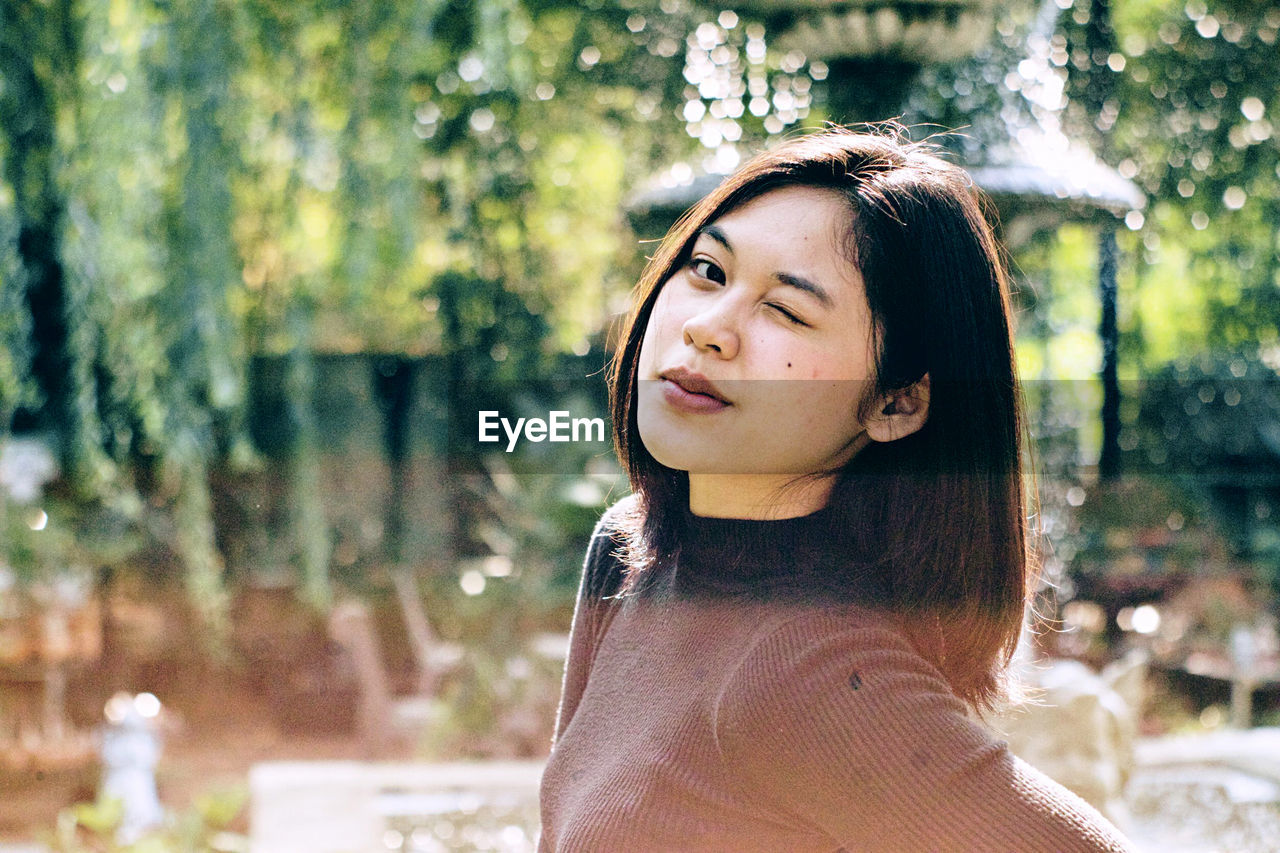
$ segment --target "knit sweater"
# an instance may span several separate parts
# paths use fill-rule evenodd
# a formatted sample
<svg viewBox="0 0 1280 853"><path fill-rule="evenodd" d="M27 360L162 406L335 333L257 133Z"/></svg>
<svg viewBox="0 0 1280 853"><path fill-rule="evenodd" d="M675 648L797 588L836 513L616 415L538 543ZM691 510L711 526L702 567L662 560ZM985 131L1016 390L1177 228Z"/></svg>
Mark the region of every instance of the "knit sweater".
<svg viewBox="0 0 1280 853"><path fill-rule="evenodd" d="M975 722L940 674L863 595L849 603L786 594L820 578L827 552L813 544L830 535L825 512L783 521L710 520L687 515L681 555L657 568L639 592L615 596L622 579L614 507L601 521L590 543L577 604L553 748L541 784L542 833L538 851L625 853L688 851L768 851L772 853L1017 851L1021 853L1090 853L1133 849L1095 809L1013 755L983 726Z"/></svg>

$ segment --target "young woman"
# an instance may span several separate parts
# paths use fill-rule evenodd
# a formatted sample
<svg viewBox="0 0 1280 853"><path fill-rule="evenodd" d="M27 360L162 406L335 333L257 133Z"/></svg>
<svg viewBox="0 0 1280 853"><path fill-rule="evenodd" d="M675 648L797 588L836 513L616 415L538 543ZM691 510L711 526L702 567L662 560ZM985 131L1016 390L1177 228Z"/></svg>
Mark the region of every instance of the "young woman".
<svg viewBox="0 0 1280 853"><path fill-rule="evenodd" d="M577 606L553 750L542 781L542 851L646 851L1043 851L1128 851L1127 841L1091 807L1013 756L973 715L1005 697L1003 675L1020 633L1032 572L1026 541L1020 405L1011 339L1007 277L968 176L916 143L834 129L790 140L750 161L674 226L643 275L611 378L615 441L635 493L607 511L591 541Z"/></svg>

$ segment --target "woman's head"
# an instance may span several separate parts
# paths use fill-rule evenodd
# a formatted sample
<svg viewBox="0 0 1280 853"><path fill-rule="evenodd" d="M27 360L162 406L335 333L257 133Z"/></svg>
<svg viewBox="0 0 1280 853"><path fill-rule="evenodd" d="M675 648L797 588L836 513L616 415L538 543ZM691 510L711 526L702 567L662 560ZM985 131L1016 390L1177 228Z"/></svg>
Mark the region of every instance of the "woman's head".
<svg viewBox="0 0 1280 853"><path fill-rule="evenodd" d="M856 414L873 368L870 335L871 318L851 247L852 210L843 195L822 187L795 185L773 188L728 210L696 231L683 262L658 289L644 329L637 364L635 415L643 449L660 465L688 473L691 509L701 515L736 516L800 515L826 503L821 474L840 470L866 441L866 429ZM778 494L778 487L798 478L809 487Z"/></svg>
<svg viewBox="0 0 1280 853"><path fill-rule="evenodd" d="M688 504L690 481L708 473L771 474L800 483L821 482L834 516L859 538L858 556L888 574L899 607L931 610L966 634L964 645L943 628L935 656L962 695L979 702L995 692L994 664L1013 650L1028 582L1021 467L1022 428L1010 330L1008 284L1000 253L967 175L922 146L888 135L833 129L789 140L753 159L689 211L670 231L641 278L611 377L616 444L645 512L630 540L634 574L678 546L678 518ZM777 417L760 417L771 405Z"/></svg>

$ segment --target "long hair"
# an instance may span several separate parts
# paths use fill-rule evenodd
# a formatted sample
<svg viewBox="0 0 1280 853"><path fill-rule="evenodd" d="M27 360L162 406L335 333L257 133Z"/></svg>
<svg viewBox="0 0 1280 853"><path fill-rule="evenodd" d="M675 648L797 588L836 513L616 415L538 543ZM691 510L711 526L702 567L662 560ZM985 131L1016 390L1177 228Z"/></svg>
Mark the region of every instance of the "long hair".
<svg viewBox="0 0 1280 853"><path fill-rule="evenodd" d="M629 590L656 564L679 552L679 517L688 500L688 474L658 464L641 441L636 417L637 367L645 330L661 287L685 264L700 228L751 200L779 187L800 186L835 190L847 201L850 213L845 250L863 282L872 320L873 374L858 409L862 420L883 394L908 388L928 372L931 384L928 419L917 432L892 442L868 444L836 474L828 506L861 557L888 581L891 608L918 649L939 668L957 694L979 710L1004 697L1004 675L1018 639L1036 560L1028 549L1026 496L1023 481L1024 424L1012 342L1008 277L999 246L983 214L982 199L965 172L939 158L929 146L904 140L894 128L872 134L835 127L789 140L755 157L682 216L665 237L640 278L612 365L610 387L615 446L638 499L634 516L622 522Z"/></svg>

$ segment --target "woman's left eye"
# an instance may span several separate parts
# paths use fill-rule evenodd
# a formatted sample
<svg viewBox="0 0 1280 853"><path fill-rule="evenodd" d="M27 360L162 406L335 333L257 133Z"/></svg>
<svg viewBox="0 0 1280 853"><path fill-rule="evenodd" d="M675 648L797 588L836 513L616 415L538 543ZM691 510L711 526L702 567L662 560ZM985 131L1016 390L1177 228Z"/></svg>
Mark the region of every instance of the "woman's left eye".
<svg viewBox="0 0 1280 853"><path fill-rule="evenodd" d="M808 326L808 324L799 318L799 317L783 306L775 303L768 303L768 306L772 308L792 323L799 326Z"/></svg>

